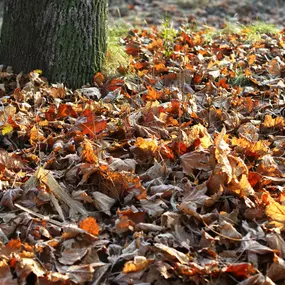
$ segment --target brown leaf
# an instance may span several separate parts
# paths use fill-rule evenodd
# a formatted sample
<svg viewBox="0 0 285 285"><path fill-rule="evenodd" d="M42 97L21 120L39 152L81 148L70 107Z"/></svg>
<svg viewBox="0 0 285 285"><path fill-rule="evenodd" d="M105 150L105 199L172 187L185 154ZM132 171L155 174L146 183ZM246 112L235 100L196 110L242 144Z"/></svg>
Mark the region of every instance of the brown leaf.
<svg viewBox="0 0 285 285"><path fill-rule="evenodd" d="M0 206L5 207L6 207L11 210L15 208L14 204L13 204L15 200L22 196L23 190L19 188L15 188L17 189L9 189L5 190L5 191L0 202Z"/></svg>

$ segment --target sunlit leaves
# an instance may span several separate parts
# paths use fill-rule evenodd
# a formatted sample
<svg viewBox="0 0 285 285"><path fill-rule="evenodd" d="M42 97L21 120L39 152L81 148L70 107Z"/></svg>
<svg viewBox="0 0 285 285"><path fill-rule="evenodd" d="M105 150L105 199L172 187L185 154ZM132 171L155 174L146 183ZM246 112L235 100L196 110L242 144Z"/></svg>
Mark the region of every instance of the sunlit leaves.
<svg viewBox="0 0 285 285"><path fill-rule="evenodd" d="M147 87L148 91L146 95L144 96L145 100L154 101L158 100L163 94L161 91L158 91L153 88L154 87L148 86Z"/></svg>
<svg viewBox="0 0 285 285"><path fill-rule="evenodd" d="M95 153L95 151L90 141L86 139L81 143L82 149L82 157L83 161L85 161L89 163L97 163L98 161L98 159Z"/></svg>
<svg viewBox="0 0 285 285"><path fill-rule="evenodd" d="M1 131L2 135L5 135L10 133L13 132L13 126L9 124L4 124L6 125L2 126L2 130Z"/></svg>
<svg viewBox="0 0 285 285"><path fill-rule="evenodd" d="M95 136L106 128L107 124L107 120L102 118L97 118L92 110L86 109L81 115L78 119L76 125L83 135L85 134L89 135L90 138L94 138Z"/></svg>
<svg viewBox="0 0 285 285"><path fill-rule="evenodd" d="M281 129L285 127L285 118L278 116L276 118L272 118L272 116L270 115L266 115L264 119L263 126L265 128L272 128Z"/></svg>
<svg viewBox="0 0 285 285"><path fill-rule="evenodd" d="M98 235L100 231L100 228L96 221L96 219L92 217L87 217L79 223L80 228L94 235Z"/></svg>
<svg viewBox="0 0 285 285"><path fill-rule="evenodd" d="M226 271L224 272L232 273L234 276L239 277L247 278L249 276L255 273L256 271L256 269L249 263L236 263L238 264L233 264L228 266L228 267L224 269Z"/></svg>
<svg viewBox="0 0 285 285"><path fill-rule="evenodd" d="M284 66L281 45L283 34L254 43L245 42L246 30L239 34L218 34L208 27L199 32L185 28L175 31L171 38L154 28L145 30L132 30L124 40L130 58L129 67L119 69L120 76L109 78L101 73L94 74L92 85L73 91L60 84L50 86L38 73L32 72L28 84L20 75L5 87L18 86L14 91L1 89L1 107L0 194L0 235L6 245L0 243L1 255L4 259L0 267L7 272L5 282L13 280L9 272L20 278L17 282L27 283L26 277L42 273L34 259L35 255L46 271L38 282L46 283L126 283L143 282L163 284L169 281L176 283L262 283L269 279L283 280L285 274L274 275L275 270L284 269L284 240L280 233L285 230L284 188L284 124L283 112ZM69 199L62 199L53 189L62 189ZM36 176L37 169L44 169L42 177ZM72 202L73 207L67 206L67 200Z"/></svg>
<svg viewBox="0 0 285 285"><path fill-rule="evenodd" d="M135 256L134 261L129 261L124 264L123 272L125 273L136 272L137 272L144 269L148 266L149 262L144 256Z"/></svg>
<svg viewBox="0 0 285 285"><path fill-rule="evenodd" d="M34 145L41 141L45 138L43 133L41 129L39 129L35 124L30 131L30 141L31 145Z"/></svg>
<svg viewBox="0 0 285 285"><path fill-rule="evenodd" d="M65 104L63 104L59 106L57 112L57 118L60 119L60 118L69 116L77 118L78 115L77 114L73 109L71 105Z"/></svg>
<svg viewBox="0 0 285 285"><path fill-rule="evenodd" d="M271 220L270 224L273 226L282 230L285 228L285 206L275 201L271 198L268 205L266 207L265 212L266 214Z"/></svg>

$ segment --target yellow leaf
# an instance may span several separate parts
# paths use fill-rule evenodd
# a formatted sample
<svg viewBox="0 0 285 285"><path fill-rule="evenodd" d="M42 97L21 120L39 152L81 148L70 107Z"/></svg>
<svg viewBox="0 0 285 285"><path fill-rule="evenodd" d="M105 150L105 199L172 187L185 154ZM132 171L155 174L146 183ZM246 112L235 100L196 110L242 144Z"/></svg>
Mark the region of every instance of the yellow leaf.
<svg viewBox="0 0 285 285"><path fill-rule="evenodd" d="M98 162L98 158L95 153L92 145L88 139L85 139L81 144L82 148L82 152L81 157L83 160L89 163L96 163Z"/></svg>
<svg viewBox="0 0 285 285"><path fill-rule="evenodd" d="M283 230L285 226L285 206L280 204L272 199L270 199L271 201L269 205L267 205L265 211L266 215L272 219L272 221L270 224L280 229L281 230Z"/></svg>
<svg viewBox="0 0 285 285"><path fill-rule="evenodd" d="M157 143L154 139L144 139L140 137L138 137L135 143L135 146L139 148L143 151L151 153L154 153L157 149L158 148Z"/></svg>
<svg viewBox="0 0 285 285"><path fill-rule="evenodd" d="M9 124L5 124L2 128L2 135L5 135L11 133L13 130L13 126Z"/></svg>
<svg viewBox="0 0 285 285"><path fill-rule="evenodd" d="M39 74L39 75L43 73L43 71L39 69L35 69L37 70L33 70L33 72Z"/></svg>
<svg viewBox="0 0 285 285"><path fill-rule="evenodd" d="M125 273L136 272L140 271L144 269L148 266L149 262L144 256L135 256L134 259L134 261L129 261L124 264L123 272Z"/></svg>

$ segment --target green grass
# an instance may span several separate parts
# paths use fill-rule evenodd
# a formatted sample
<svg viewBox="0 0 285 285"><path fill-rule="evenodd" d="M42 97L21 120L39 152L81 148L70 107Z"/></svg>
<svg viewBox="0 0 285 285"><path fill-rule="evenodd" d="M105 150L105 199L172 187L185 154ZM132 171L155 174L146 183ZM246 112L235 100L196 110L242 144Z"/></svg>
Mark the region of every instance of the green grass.
<svg viewBox="0 0 285 285"><path fill-rule="evenodd" d="M173 28L168 18L167 17L159 28L159 32L163 39L163 43L165 50L166 56L169 56L173 51L173 45L174 41L177 36L177 30Z"/></svg>
<svg viewBox="0 0 285 285"><path fill-rule="evenodd" d="M110 26L108 29L108 45L106 57L104 66L103 67L103 71L108 77L112 77L117 75L118 73L118 69L120 66L125 67L129 66L128 65L128 59L129 57L125 51L125 48L120 42L121 39L127 36L128 33L131 28L131 26L126 23L122 21L119 21L116 25Z"/></svg>
<svg viewBox="0 0 285 285"><path fill-rule="evenodd" d="M235 22L227 22L225 28L221 30L222 35L223 34L240 34L244 35L249 42L254 42L259 41L262 37L262 35L269 34L277 34L280 30L274 25L262 22L257 22L247 25L243 25L239 23Z"/></svg>
<svg viewBox="0 0 285 285"><path fill-rule="evenodd" d="M211 43L214 38L221 37L225 35L229 35L233 34L242 35L248 43L252 43L261 40L263 35L267 34L276 35L281 31L275 25L262 22L257 22L247 25L240 24L236 21L229 21L225 22L225 26L223 29L219 29L212 27L207 26L203 28L204 33L203 34L204 38L207 43Z"/></svg>
<svg viewBox="0 0 285 285"><path fill-rule="evenodd" d="M242 87L250 85L251 81L246 77L242 69L241 68L236 71L235 77L231 78L229 82L231 85L236 86L240 86Z"/></svg>
<svg viewBox="0 0 285 285"><path fill-rule="evenodd" d="M280 30L275 25L262 22L257 22L255 23L247 26L247 28L251 33L260 34L277 34Z"/></svg>

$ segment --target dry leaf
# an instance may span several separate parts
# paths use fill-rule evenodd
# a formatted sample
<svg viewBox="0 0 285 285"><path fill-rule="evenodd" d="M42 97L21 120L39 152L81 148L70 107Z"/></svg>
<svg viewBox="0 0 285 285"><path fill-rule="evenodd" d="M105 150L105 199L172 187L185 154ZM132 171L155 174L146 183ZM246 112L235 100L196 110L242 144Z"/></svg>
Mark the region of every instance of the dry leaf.
<svg viewBox="0 0 285 285"><path fill-rule="evenodd" d="M79 223L79 227L84 230L94 235L98 235L100 231L100 228L96 221L96 219L92 217L87 217Z"/></svg>

